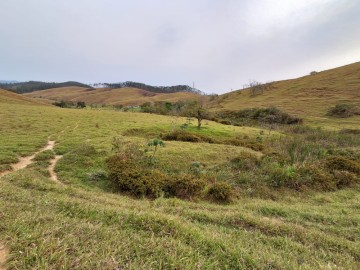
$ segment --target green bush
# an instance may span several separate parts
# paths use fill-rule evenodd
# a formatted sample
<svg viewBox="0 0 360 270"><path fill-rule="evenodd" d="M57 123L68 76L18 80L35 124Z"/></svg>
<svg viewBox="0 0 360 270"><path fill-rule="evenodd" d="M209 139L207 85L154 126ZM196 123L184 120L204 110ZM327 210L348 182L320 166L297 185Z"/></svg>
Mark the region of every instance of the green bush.
<svg viewBox="0 0 360 270"><path fill-rule="evenodd" d="M359 115L360 113L360 112L354 105L348 104L337 104L336 106L332 107L328 110L327 115L330 116L341 118L346 118L351 117L355 115Z"/></svg>
<svg viewBox="0 0 360 270"><path fill-rule="evenodd" d="M302 187L306 187L319 191L333 191L337 189L337 183L332 174L326 170L325 170L318 164L314 164L316 165L304 166L300 171L300 175L301 179L303 179Z"/></svg>
<svg viewBox="0 0 360 270"><path fill-rule="evenodd" d="M353 173L346 171L339 171L335 170L337 171L333 171L333 175L336 182L338 188L341 188L350 187L358 183L359 181L359 177L358 177Z"/></svg>
<svg viewBox="0 0 360 270"><path fill-rule="evenodd" d="M184 130L175 130L171 132L166 134L162 134L160 137L164 140L175 141L196 142L200 142L215 143L215 140L207 136L199 134L194 134Z"/></svg>
<svg viewBox="0 0 360 270"><path fill-rule="evenodd" d="M163 192L164 184L166 180L166 176L161 172L157 170L153 170L142 167L141 164L137 163L132 160L127 160L118 155L111 157L107 160L107 164L109 171L109 179L118 187L119 191L127 192L137 197L145 197L155 198L160 196Z"/></svg>
<svg viewBox="0 0 360 270"><path fill-rule="evenodd" d="M257 124L261 123L272 124L280 124L289 125L298 124L302 124L303 120L299 118L290 115L274 107L268 108L254 108L246 109L238 111L226 111L218 112L214 117L222 120L219 121L228 121L231 123L240 125L243 124Z"/></svg>
<svg viewBox="0 0 360 270"><path fill-rule="evenodd" d="M208 194L212 200L219 202L227 203L231 201L232 195L232 188L230 184L226 182L217 182L210 186L209 191L208 189Z"/></svg>
<svg viewBox="0 0 360 270"><path fill-rule="evenodd" d="M360 174L360 163L342 156L331 156L327 158L326 158L324 162L325 167L329 170L332 171L338 170L339 171L346 171L357 174Z"/></svg>
<svg viewBox="0 0 360 270"><path fill-rule="evenodd" d="M188 199L192 200L201 194L205 187L206 183L203 179L187 174L180 174L178 175L174 175L168 179L165 185L165 195L172 197L177 197L183 199Z"/></svg>

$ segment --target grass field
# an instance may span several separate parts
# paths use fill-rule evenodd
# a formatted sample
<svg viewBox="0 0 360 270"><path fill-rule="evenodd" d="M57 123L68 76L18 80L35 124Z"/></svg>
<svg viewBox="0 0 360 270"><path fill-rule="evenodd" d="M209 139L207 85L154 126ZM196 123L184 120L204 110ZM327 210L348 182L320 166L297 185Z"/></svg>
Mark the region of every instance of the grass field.
<svg viewBox="0 0 360 270"><path fill-rule="evenodd" d="M106 177L106 159L112 154L112 142L115 137L121 137L128 141L144 145L151 139L177 128L186 121L186 118L107 110L65 109L43 105L22 96L0 92L0 171L5 171L22 156L29 156L46 145L49 140L56 141L54 152L48 151L38 154L33 164L24 169L10 173L0 178L0 246L6 246L6 269L360 269L360 190L358 185L333 191L317 191L309 189L304 192L280 188L271 191L269 196L252 196L251 186L243 188L230 204L214 203L202 197L192 201L161 197L156 199L136 198L115 192ZM261 140L265 146L286 143L295 135L283 129L268 132L256 127L235 127L204 120L203 129L190 128L189 132L213 138L219 143L197 143L174 141L167 141L157 154L157 165L167 171L186 171L194 163L201 163L213 173L218 182L227 177L226 173L215 169L246 153L261 158L266 151L255 151L249 148L225 144L221 141L245 137L249 140ZM337 138L318 138L308 146L334 144L339 141L342 149L359 151L359 141L355 134ZM47 169L54 154L63 156L54 168L62 185L51 180ZM317 122L316 118L312 118L314 125L329 125L328 129L338 128L335 122ZM349 126L359 125L359 118L351 118ZM309 139L320 135L310 133Z"/></svg>
<svg viewBox="0 0 360 270"><path fill-rule="evenodd" d="M82 101L88 104L97 104L134 106L142 104L146 102L164 101L173 102L189 100L195 99L198 95L194 93L185 92L167 93L155 93L148 91L135 88L129 88L129 87L118 89L106 89L102 88L96 89L91 89L79 87L62 87L64 88L59 88L37 91L31 93L25 94L26 96L48 100L67 101L74 101L72 102Z"/></svg>

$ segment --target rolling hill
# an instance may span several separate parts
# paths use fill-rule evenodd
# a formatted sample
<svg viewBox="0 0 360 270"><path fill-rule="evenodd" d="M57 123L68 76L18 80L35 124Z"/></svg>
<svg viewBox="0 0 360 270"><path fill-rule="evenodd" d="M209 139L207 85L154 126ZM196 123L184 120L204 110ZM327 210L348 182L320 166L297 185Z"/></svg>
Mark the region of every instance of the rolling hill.
<svg viewBox="0 0 360 270"><path fill-rule="evenodd" d="M2 88L8 90L14 91L21 94L26 93L27 93L39 90L43 90L51 88L68 87L73 87L73 86L90 88L92 88L88 85L73 81L69 81L61 83L49 82L34 81L20 82L12 82L14 83L5 82L4 80L3 84L0 80L0 88Z"/></svg>
<svg viewBox="0 0 360 270"><path fill-rule="evenodd" d="M325 71L295 79L280 81L270 83L268 88L262 94L254 95L251 94L251 89L247 89L239 90L216 97L209 103L213 111L225 110L239 110L247 108L260 107L269 107L274 106L294 115L302 117L324 117L328 109L336 104L347 103L360 106L360 62Z"/></svg>
<svg viewBox="0 0 360 270"><path fill-rule="evenodd" d="M28 97L6 90L0 89L0 101L1 103L14 104L34 105L45 105L46 103L47 102Z"/></svg>
<svg viewBox="0 0 360 270"><path fill-rule="evenodd" d="M190 100L198 97L198 94L189 92L163 93L156 93L136 88L132 88L128 87L115 89L107 88L100 88L96 89L80 87L63 87L61 88L57 88L32 92L31 93L24 94L29 97L60 101L60 100L77 102L78 101L83 101L88 104L124 105L128 106L131 105L140 105L146 102L165 101L173 102L183 100Z"/></svg>

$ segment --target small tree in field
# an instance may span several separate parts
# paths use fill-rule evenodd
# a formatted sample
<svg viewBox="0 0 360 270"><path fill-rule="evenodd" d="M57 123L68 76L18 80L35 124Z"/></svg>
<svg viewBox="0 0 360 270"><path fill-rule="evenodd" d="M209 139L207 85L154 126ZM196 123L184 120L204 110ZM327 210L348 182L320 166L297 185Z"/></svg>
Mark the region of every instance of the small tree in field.
<svg viewBox="0 0 360 270"><path fill-rule="evenodd" d="M192 102L188 105L187 112L187 114L188 116L196 118L198 123L197 128L200 129L202 125L202 120L206 118L208 116L208 112L206 106L205 100L206 99L202 98Z"/></svg>
<svg viewBox="0 0 360 270"><path fill-rule="evenodd" d="M148 147L150 147L152 152L153 152L151 157L152 159L154 158L157 151L159 147L165 147L165 146L164 142L160 139L155 138L157 139L153 139L148 143Z"/></svg>

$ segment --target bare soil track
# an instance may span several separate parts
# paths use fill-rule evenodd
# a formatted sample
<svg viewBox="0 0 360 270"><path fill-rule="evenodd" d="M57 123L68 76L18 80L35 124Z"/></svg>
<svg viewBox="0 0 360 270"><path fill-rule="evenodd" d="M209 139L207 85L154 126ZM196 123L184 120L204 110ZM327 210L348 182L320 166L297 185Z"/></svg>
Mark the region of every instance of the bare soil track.
<svg viewBox="0 0 360 270"><path fill-rule="evenodd" d="M53 150L54 147L56 142L54 141L49 140L46 146L41 149L33 154L33 155L25 157L21 157L19 161L18 162L11 165L12 169L11 171L5 171L0 173L0 177L4 176L12 172L20 170L25 168L29 165L33 163L33 160L37 154L47 150ZM62 156L61 156L56 155L55 158L51 160L51 163L49 167L49 171L51 176L50 178L54 181L58 183L61 183L58 179L56 174L54 170L57 162L61 159Z"/></svg>
<svg viewBox="0 0 360 270"><path fill-rule="evenodd" d="M0 270L6 270L5 263L6 263L6 259L8 254L8 251L6 247L1 243L0 244Z"/></svg>

